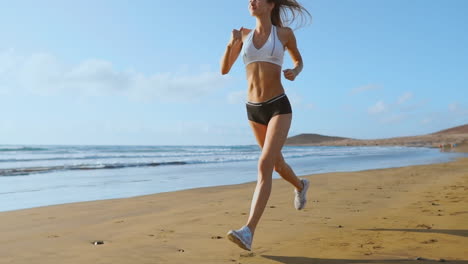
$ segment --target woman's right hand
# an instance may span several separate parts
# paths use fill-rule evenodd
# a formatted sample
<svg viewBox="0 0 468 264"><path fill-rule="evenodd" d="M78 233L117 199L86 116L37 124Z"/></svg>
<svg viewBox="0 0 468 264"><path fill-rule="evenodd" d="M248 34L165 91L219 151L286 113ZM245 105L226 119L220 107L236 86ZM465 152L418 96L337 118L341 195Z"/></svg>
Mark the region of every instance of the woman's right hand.
<svg viewBox="0 0 468 264"><path fill-rule="evenodd" d="M228 44L227 44L225 52L221 60L221 72L223 75L228 73L230 70L232 66L237 59L241 51L242 47L242 34L243 28L242 26L239 30L233 29L232 31L231 38Z"/></svg>
<svg viewBox="0 0 468 264"><path fill-rule="evenodd" d="M230 45L237 45L241 43L242 43L242 34L243 28L242 26L239 30L233 29L232 31L231 38L229 44Z"/></svg>

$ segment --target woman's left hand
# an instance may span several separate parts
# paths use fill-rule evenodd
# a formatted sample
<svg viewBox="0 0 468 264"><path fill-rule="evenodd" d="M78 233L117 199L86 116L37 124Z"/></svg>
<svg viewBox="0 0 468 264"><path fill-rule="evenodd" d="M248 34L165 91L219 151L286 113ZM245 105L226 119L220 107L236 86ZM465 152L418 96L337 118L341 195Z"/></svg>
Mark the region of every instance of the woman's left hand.
<svg viewBox="0 0 468 264"><path fill-rule="evenodd" d="M295 71L294 71L290 69L285 69L284 71L283 69L284 77L287 79L291 81L294 81L296 77L296 75Z"/></svg>

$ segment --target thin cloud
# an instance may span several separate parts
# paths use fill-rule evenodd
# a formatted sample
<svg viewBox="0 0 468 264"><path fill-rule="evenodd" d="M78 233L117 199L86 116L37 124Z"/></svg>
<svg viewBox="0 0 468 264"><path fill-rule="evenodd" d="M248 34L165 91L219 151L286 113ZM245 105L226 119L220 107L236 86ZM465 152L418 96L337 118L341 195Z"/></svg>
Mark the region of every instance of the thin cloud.
<svg viewBox="0 0 468 264"><path fill-rule="evenodd" d="M433 122L433 119L431 118L423 118L425 119L421 120L421 124L425 125L429 124Z"/></svg>
<svg viewBox="0 0 468 264"><path fill-rule="evenodd" d="M294 111L294 109L309 110L315 110L317 107L314 103L310 102L300 94L299 94L296 92L288 92L288 99L289 99Z"/></svg>
<svg viewBox="0 0 468 264"><path fill-rule="evenodd" d="M453 103L449 105L453 106L451 107L457 106L456 111L452 111L455 109L447 109L442 111L430 112L425 112L420 123L424 125L428 125L434 127L434 131L439 130L450 127L468 123L468 108L461 106L456 103Z"/></svg>
<svg viewBox="0 0 468 264"><path fill-rule="evenodd" d="M389 116L381 119L381 123L388 124L396 124L401 122L407 118L407 115L403 114L393 114Z"/></svg>
<svg viewBox="0 0 468 264"><path fill-rule="evenodd" d="M425 99L427 100L421 100L415 103L408 105L404 105L400 106L400 110L403 112L411 112L417 110L422 110L424 106L426 106L429 102L429 100Z"/></svg>
<svg viewBox="0 0 468 264"><path fill-rule="evenodd" d="M301 95L296 92L289 92L288 95L287 94L289 100L292 105L298 107L303 105L303 96Z"/></svg>
<svg viewBox="0 0 468 264"><path fill-rule="evenodd" d="M95 59L89 59L74 65L65 64L52 54L44 53L33 54L29 56L20 56L12 50L0 53L0 93L5 93L21 91L36 94L45 94L70 93L80 95L100 95L115 94L127 96L137 100L180 101L190 101L211 93L225 86L229 80L229 76L223 76L216 72L209 71L205 69L197 73L185 71L173 72L163 72L147 74L131 70L117 70L110 61Z"/></svg>
<svg viewBox="0 0 468 264"><path fill-rule="evenodd" d="M411 99L413 96L414 95L410 92L406 92L398 98L397 103L399 105L400 105Z"/></svg>
<svg viewBox="0 0 468 264"><path fill-rule="evenodd" d="M373 105L368 108L368 113L371 114L379 114L385 112L388 108L388 107L383 101L379 101L375 104Z"/></svg>
<svg viewBox="0 0 468 264"><path fill-rule="evenodd" d="M368 91L381 89L381 86L372 84L371 85L367 85L358 87L351 90L351 94L356 94Z"/></svg>
<svg viewBox="0 0 468 264"><path fill-rule="evenodd" d="M453 102L448 105L448 114L450 115L450 119L455 121L463 123L468 122L468 107L464 106L466 105L461 105L461 104L457 102Z"/></svg>
<svg viewBox="0 0 468 264"><path fill-rule="evenodd" d="M240 91L235 91L228 94L228 102L231 104L237 104L244 103L246 102L247 94L246 90L238 90Z"/></svg>
<svg viewBox="0 0 468 264"><path fill-rule="evenodd" d="M454 103L450 103L448 106L449 111L452 112L457 112L461 111L461 108L458 102L452 102Z"/></svg>
<svg viewBox="0 0 468 264"><path fill-rule="evenodd" d="M311 110L315 110L316 109L316 105L312 103L309 103L304 106L306 108L304 109Z"/></svg>

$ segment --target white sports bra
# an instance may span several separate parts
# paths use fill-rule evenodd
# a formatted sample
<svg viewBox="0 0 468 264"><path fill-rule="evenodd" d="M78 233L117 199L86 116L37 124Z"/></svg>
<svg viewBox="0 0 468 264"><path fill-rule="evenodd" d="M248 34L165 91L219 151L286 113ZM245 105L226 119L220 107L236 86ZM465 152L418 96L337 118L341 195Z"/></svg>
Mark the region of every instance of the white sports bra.
<svg viewBox="0 0 468 264"><path fill-rule="evenodd" d="M253 37L255 29L252 29L249 33L244 44L242 48L243 59L245 66L253 62L263 61L272 63L277 65L282 66L283 62L284 52L284 48L277 34L277 29L273 24L269 37L263 46L259 49L256 48L253 43Z"/></svg>

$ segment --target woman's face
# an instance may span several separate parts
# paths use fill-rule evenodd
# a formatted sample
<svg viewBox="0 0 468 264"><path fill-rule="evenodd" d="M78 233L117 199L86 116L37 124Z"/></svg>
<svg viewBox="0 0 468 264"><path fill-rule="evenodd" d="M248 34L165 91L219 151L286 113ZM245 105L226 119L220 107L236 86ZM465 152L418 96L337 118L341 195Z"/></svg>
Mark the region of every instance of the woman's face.
<svg viewBox="0 0 468 264"><path fill-rule="evenodd" d="M266 14L270 14L274 7L274 3L268 3L268 1L266 0L249 0L249 11L252 16L260 16Z"/></svg>

